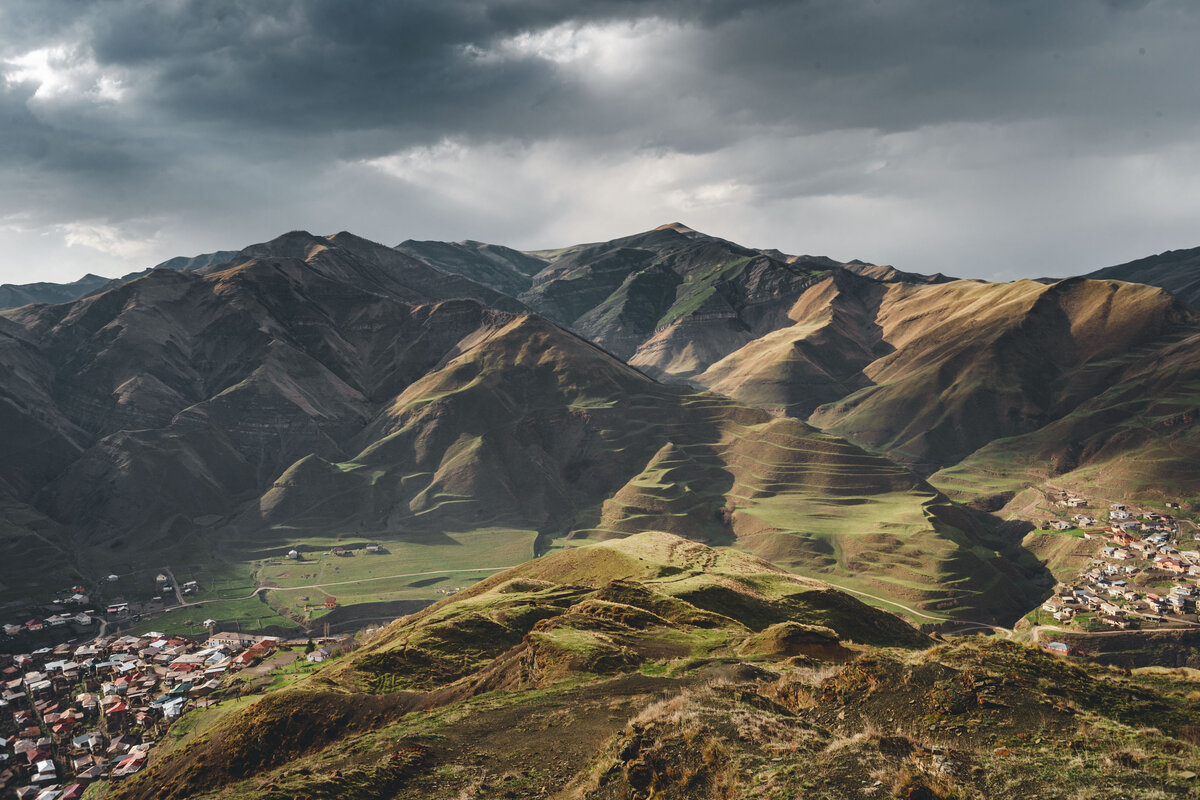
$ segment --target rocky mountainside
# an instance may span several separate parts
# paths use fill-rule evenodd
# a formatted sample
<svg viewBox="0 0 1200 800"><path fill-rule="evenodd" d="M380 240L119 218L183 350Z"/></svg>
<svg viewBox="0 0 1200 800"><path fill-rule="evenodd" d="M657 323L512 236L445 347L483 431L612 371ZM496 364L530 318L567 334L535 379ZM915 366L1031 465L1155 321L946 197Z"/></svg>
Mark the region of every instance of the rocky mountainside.
<svg viewBox="0 0 1200 800"><path fill-rule="evenodd" d="M519 297L529 308L565 326L654 377L687 378L696 374L722 356L785 322L787 305L804 287L838 263L826 258L754 250L672 223L650 231L602 243L583 244L557 250L523 253L471 242L453 244L405 242L397 248L441 269L461 274Z"/></svg>
<svg viewBox="0 0 1200 800"><path fill-rule="evenodd" d="M278 800L285 798L661 798L699 800L742 798L921 798L1042 796L1188 796L1200 750L1194 682L1173 673L1132 673L1075 663L1009 642L935 644L900 620L819 583L797 578L757 559L654 532L547 556L503 573L415 615L402 618L304 680L257 698L231 699L192 714L177 741L108 796L124 800L230 797Z"/></svg>
<svg viewBox="0 0 1200 800"><path fill-rule="evenodd" d="M1020 612L1037 592L1038 569L983 516L954 505L910 471L802 423L690 388L662 385L542 317L524 313L523 302L348 233L323 238L297 232L243 250L227 263L190 272L159 270L72 304L26 306L0 314L0 415L11 457L0 465L0 490L24 516L56 531L52 543L74 554L71 564L94 573L118 561L146 568L184 540L228 558L207 528L217 519L232 541L279 545L303 531L343 530L384 541L498 528L538 531L541 548L657 528L738 546L857 589L948 614L1001 619Z"/></svg>

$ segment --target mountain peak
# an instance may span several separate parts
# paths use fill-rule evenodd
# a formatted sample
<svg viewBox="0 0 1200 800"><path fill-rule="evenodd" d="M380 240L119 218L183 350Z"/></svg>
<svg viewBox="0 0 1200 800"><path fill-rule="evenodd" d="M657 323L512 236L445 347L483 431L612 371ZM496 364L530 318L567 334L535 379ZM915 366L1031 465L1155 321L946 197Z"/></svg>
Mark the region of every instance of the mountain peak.
<svg viewBox="0 0 1200 800"><path fill-rule="evenodd" d="M671 222L654 228L655 231L666 230L672 230L684 234L697 233L699 232L679 222Z"/></svg>

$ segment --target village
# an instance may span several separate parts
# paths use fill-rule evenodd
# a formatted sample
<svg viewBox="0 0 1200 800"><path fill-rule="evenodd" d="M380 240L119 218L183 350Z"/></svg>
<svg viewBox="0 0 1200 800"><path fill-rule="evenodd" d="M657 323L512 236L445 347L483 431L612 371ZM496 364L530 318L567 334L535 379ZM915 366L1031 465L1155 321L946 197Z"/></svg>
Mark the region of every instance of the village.
<svg viewBox="0 0 1200 800"><path fill-rule="evenodd" d="M246 691L248 686L237 674L273 657L279 665L295 660L314 665L355 647L354 637L290 640L245 633L212 631L207 637L184 637L159 634L98 636L82 643L66 643L0 658L0 794L24 800L76 800L96 781L117 781L143 769L153 745L166 734L171 723L191 708L203 707Z"/></svg>
<svg viewBox="0 0 1200 800"><path fill-rule="evenodd" d="M1047 613L1058 625L1083 631L1120 630L1197 624L1196 602L1200 589L1200 530L1191 521L1157 511L1138 509L1124 503L1114 503L1098 518L1086 512L1087 500L1062 491L1055 501L1058 506L1077 511L1068 521L1060 519L1047 522L1046 527L1064 532L1072 531L1098 544L1096 556L1074 581L1059 583L1053 593L1033 615L1035 624ZM1168 509L1178 509L1178 504L1168 503Z"/></svg>

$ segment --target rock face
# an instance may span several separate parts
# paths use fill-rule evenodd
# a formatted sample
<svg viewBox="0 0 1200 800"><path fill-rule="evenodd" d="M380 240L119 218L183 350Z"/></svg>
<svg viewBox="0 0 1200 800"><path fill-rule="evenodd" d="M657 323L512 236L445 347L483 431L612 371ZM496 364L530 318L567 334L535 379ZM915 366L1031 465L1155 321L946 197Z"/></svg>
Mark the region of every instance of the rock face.
<svg viewBox="0 0 1200 800"><path fill-rule="evenodd" d="M243 250L227 263L190 271L158 270L69 304L27 306L0 314L0 417L13 457L0 463L0 492L54 524L83 570L154 559L183 540L204 541L209 534L193 520L212 517L242 544L278 531L366 530L381 540L501 527L540 532L542 539L619 537L647 529L669 530L770 555L782 564L955 613L989 617L1016 614L1034 591L1035 565L1013 566L994 552L1020 557L981 520L954 507L915 474L804 424L688 387L665 386L489 287L344 232L327 238L298 231ZM731 285L770 297L757 305L725 302L741 326L787 314L785 287L810 278L789 265L697 235L668 229L641 238L676 248L646 267L684 277L714 249L743 260L705 288L709 304ZM560 255L558 278L543 272L522 298L554 298L563 315L584 308L571 286L603 283L604 272ZM628 241L611 256L641 263ZM1026 570L1016 581L1000 578L1007 569Z"/></svg>

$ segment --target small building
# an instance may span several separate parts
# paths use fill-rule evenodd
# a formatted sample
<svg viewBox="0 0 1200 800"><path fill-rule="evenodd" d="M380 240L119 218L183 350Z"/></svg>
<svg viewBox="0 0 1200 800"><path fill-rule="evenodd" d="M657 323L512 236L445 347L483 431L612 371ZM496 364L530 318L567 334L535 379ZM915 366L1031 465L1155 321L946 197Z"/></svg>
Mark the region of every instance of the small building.
<svg viewBox="0 0 1200 800"><path fill-rule="evenodd" d="M331 554L335 556L343 556L349 554L345 547L340 546L336 546L331 549Z"/></svg>
<svg viewBox="0 0 1200 800"><path fill-rule="evenodd" d="M335 596L326 596L324 603L324 607L327 609L333 609L337 607L337 602Z"/></svg>
<svg viewBox="0 0 1200 800"><path fill-rule="evenodd" d="M287 554L287 558L294 560L298 560L300 557L299 551L295 549L290 549Z"/></svg>

